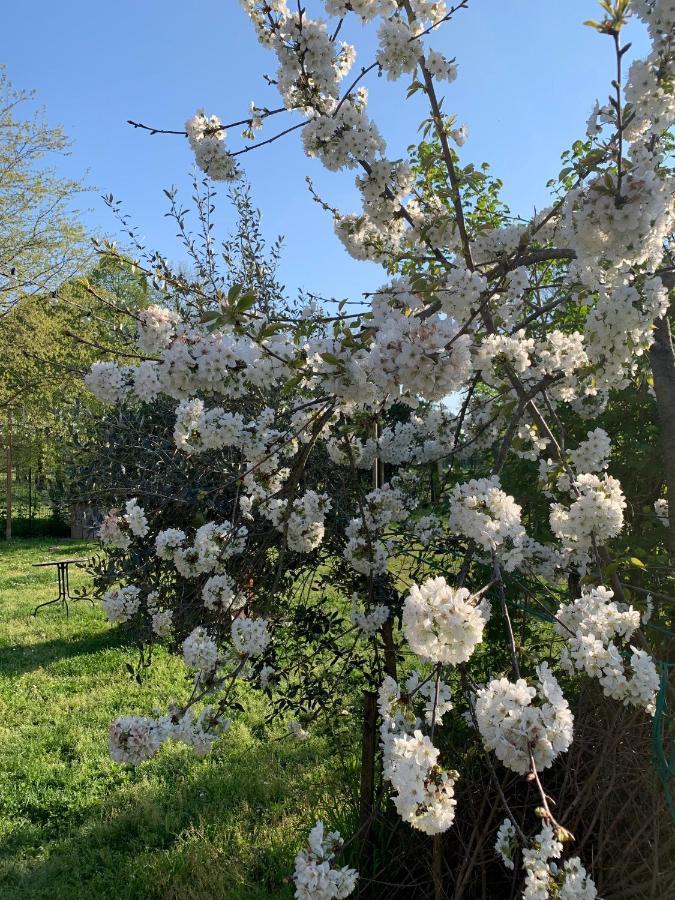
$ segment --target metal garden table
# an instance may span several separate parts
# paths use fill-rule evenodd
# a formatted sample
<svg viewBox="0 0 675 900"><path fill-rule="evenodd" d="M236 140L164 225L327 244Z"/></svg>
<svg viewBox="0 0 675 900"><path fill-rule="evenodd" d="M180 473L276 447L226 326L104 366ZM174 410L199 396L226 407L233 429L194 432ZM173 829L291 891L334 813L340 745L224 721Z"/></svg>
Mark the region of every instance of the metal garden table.
<svg viewBox="0 0 675 900"><path fill-rule="evenodd" d="M66 615L69 616L68 600L76 601L74 600L87 599L94 605L94 599L86 594L72 596L69 589L69 565L75 565L80 567L89 562L89 558L77 558L73 559L52 560L33 564L34 567L45 567L54 566L57 568L58 588L58 596L51 600L38 604L33 613L35 617L39 609L53 604L60 603L65 607Z"/></svg>

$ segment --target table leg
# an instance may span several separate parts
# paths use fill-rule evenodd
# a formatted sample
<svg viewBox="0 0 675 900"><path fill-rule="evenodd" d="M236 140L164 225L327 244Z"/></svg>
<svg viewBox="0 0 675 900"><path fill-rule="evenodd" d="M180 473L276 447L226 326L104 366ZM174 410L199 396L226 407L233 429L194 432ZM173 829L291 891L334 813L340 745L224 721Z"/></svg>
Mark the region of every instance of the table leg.
<svg viewBox="0 0 675 900"><path fill-rule="evenodd" d="M67 601L67 592L66 588L67 582L67 577L64 577L64 568L67 574L67 566L60 562L57 566L58 588L59 592L57 598L38 604L33 613L34 618L40 609L60 602L65 606L67 617L69 613Z"/></svg>

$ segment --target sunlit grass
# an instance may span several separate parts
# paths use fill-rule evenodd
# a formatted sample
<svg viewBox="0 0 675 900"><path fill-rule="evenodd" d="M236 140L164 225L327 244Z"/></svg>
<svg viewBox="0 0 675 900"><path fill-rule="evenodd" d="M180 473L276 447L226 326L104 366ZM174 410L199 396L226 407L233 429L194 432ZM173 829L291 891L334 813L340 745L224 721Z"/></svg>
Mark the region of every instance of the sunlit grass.
<svg viewBox="0 0 675 900"><path fill-rule="evenodd" d="M34 605L57 594L55 569L34 569L31 563L60 555L51 539L0 544L0 896L5 900L76 900L80 898L227 898L233 900L292 897L293 856L317 814L331 811L331 785L339 769L320 736L303 743L261 739L264 713L260 700L249 698L246 712L208 759L199 761L185 748L171 746L156 759L134 769L116 766L107 755L106 733L109 722L123 712L147 712L156 704L163 707L184 689L181 662L160 651L149 677L138 686L125 671L133 649L125 630L109 626L100 610L83 601L71 604L69 617L56 605L31 615ZM87 555L86 543L61 542L64 556ZM72 586L86 585L87 577L73 569Z"/></svg>

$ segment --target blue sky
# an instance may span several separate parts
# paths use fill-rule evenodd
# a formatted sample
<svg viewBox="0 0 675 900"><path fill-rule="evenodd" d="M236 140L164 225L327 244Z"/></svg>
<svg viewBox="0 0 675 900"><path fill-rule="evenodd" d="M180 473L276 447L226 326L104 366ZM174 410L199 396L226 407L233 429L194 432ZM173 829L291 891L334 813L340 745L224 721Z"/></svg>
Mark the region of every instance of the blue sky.
<svg viewBox="0 0 675 900"><path fill-rule="evenodd" d="M259 105L278 106L278 96L261 78L275 69L272 55L259 47L237 0L125 0L97 5L88 0L34 0L8 4L3 13L0 57L16 87L35 88L51 123L61 123L74 142L71 156L58 164L64 175L83 177L98 190L87 199L86 223L92 228L114 235L115 221L97 195L110 192L121 201L149 245L177 261L181 258L161 189L175 184L189 200L191 156L184 138L147 135L125 124L129 118L166 128L182 128L185 120L200 106L228 121L245 117L251 99ZM595 0L472 0L470 7L432 37L429 44L458 59L459 78L445 90L445 109L469 125L470 134L461 157L477 163L487 160L505 183L504 197L514 211L524 213L547 204L546 180L559 171L560 152L583 133L586 119L596 97L606 99L614 67L611 41L581 24L599 12ZM328 174L317 161L305 159L298 133L242 157L268 237L286 236L281 276L291 292L300 287L330 296L354 298L381 285L384 276L377 266L350 260L333 234L331 219L309 197L304 176L311 175L322 196L347 213L358 208L353 173ZM388 141L388 156L399 157L416 138L422 107L418 98L405 101L405 80L393 83L370 77L370 110ZM374 33L355 22L345 33L361 51L356 65L368 65L374 57ZM648 41L641 27L631 25L628 34L635 44L629 58L646 53ZM225 197L218 207L224 235L232 219ZM230 147L242 145L235 129L227 136Z"/></svg>

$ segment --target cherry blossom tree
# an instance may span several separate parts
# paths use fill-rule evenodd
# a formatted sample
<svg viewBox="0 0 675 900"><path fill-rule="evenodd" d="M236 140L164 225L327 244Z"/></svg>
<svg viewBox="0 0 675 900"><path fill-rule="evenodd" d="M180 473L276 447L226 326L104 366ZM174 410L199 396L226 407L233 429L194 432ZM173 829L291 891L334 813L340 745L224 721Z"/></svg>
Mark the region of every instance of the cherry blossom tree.
<svg viewBox="0 0 675 900"><path fill-rule="evenodd" d="M155 716L123 716L110 727L112 757L134 765L155 755L166 740L178 740L206 754L236 713L237 685L244 680L269 693L276 714L301 711L287 726L298 739L355 684L377 705L383 779L398 815L415 830L433 836L435 897L443 897L440 836L454 828L463 756L446 750L443 735L457 727L482 755L506 817L492 838L506 869L521 872L522 898L595 898L598 892L546 787L547 773L575 738L572 695L581 678L593 679L608 698L653 715L661 683L642 629L654 606L648 593L627 589L625 574L626 499L620 483L609 471L614 437L596 423L614 393L652 376L666 441L670 440L675 383L668 314L672 279L673 179L668 131L673 121L673 0L602 0L602 19L585 23L615 47L607 100L595 104L585 135L567 152L548 207L527 219L510 216L487 169L463 164L460 153L469 129L443 108L439 86L461 76L461 59L447 59L432 46L435 33L469 12L470 0L333 0L295 5L284 0L243 0L258 40L276 59L279 108L252 107L245 119L229 124L199 110L184 129L198 165L211 180L239 180L243 155L298 130L305 152L333 172L355 172L363 208L344 214L317 196L334 218L336 235L351 256L381 263L389 279L365 304L329 309L313 303L288 315L257 304L254 284L180 277L157 253L132 263L181 304L152 306L138 317L139 365L95 364L86 382L106 403L144 404L163 396L176 402L174 445L188 459L218 453L225 485L219 517L187 528L161 524L161 508L132 499L109 513L100 535L116 565L103 604L112 622L132 620L149 640L178 638L193 687L188 702ZM406 160L387 158L385 141L368 110L367 78L375 73L425 98L424 140ZM297 898L347 897L354 890L358 873L344 863L342 838L317 823L295 864ZM340 39L344 22L376 23L378 52L353 74L357 50ZM645 24L651 39L651 53L626 69L622 31L631 14ZM536 788L539 802L527 816L517 813L499 778L504 768ZM548 512L536 536L528 531L520 499L534 484ZM550 643L535 640L516 598L525 594L550 624ZM671 529L667 503L675 487L669 465L651 525ZM510 493L504 487L513 460L527 461L530 480ZM289 112L301 120L259 140L259 131ZM246 146L231 149L227 131L243 126ZM372 810L366 797L361 835L367 831ZM306 646L319 647L308 666Z"/></svg>

